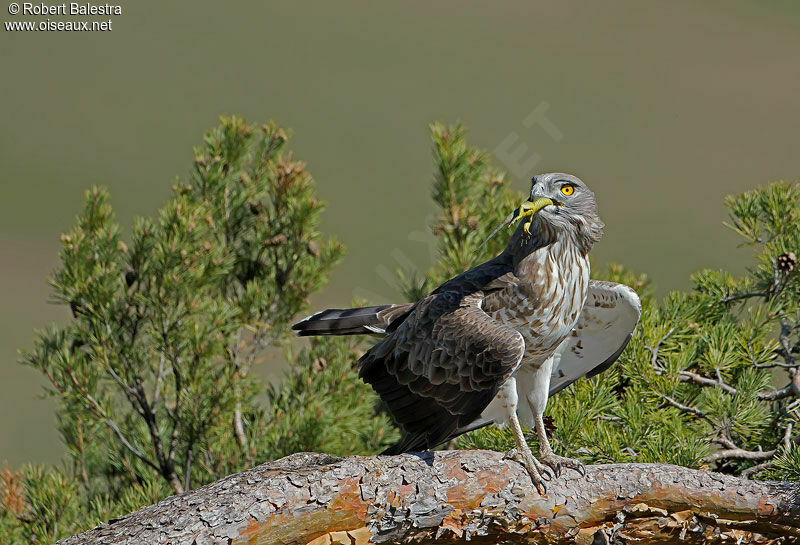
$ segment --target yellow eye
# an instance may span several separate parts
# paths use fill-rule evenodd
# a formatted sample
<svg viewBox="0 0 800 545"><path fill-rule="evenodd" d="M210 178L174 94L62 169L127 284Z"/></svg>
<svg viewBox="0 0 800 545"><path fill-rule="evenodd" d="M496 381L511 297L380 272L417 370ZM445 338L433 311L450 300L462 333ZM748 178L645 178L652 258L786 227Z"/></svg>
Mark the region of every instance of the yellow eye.
<svg viewBox="0 0 800 545"><path fill-rule="evenodd" d="M561 193L567 196L574 194L574 186L570 185L565 185L561 187Z"/></svg>

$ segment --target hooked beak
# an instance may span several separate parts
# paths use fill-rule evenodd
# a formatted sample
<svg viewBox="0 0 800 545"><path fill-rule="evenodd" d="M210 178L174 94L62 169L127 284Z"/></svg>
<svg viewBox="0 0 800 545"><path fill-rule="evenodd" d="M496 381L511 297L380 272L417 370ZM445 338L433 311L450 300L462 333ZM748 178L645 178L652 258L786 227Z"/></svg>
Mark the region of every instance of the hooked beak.
<svg viewBox="0 0 800 545"><path fill-rule="evenodd" d="M528 220L523 226L523 230L529 237L531 234L529 229L531 225L533 216L542 209L550 205L556 205L560 204L547 197L540 196L524 202L512 213L513 218L507 223L511 224L521 219L528 218Z"/></svg>

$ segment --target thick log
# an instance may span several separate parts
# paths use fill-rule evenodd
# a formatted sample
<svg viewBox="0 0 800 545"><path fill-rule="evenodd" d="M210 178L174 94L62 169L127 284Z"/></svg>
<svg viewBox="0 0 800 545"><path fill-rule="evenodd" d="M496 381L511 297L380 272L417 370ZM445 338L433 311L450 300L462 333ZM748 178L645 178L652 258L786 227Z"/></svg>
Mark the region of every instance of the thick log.
<svg viewBox="0 0 800 545"><path fill-rule="evenodd" d="M491 451L442 451L415 455L337 458L315 453L301 453L230 476L206 486L167 499L79 535L60 541L62 545L163 544L346 544L431 542L522 543L800 543L800 483L752 481L720 474L661 464L625 464L588 466L585 477L569 469L549 483L546 496L538 493L520 464Z"/></svg>

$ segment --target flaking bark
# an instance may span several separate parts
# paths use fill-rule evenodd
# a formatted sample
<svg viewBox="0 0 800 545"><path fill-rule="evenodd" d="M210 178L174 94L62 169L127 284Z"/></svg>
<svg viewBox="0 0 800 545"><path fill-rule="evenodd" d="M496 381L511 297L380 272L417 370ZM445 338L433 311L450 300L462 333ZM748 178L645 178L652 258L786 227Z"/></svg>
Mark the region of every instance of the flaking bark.
<svg viewBox="0 0 800 545"><path fill-rule="evenodd" d="M547 495L539 496L521 465L492 451L443 451L416 455L337 458L321 454L300 453L234 475L177 496L62 541L61 545L165 544L337 544L454 542L501 543L800 543L800 485L796 483L752 481L725 475L660 464L623 464L588 466L586 477L569 470L549 483Z"/></svg>

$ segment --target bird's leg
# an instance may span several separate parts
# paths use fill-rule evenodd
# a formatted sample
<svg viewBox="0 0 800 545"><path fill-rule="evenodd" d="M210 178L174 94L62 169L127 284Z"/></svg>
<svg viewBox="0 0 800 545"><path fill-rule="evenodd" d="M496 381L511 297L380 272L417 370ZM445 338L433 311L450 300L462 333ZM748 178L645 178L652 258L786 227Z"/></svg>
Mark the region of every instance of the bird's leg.
<svg viewBox="0 0 800 545"><path fill-rule="evenodd" d="M515 411L509 420L515 438L516 448L506 453L506 457L516 460L523 465L529 474L533 483L541 495L546 494L546 487L543 481L551 479L546 468L534 457L532 452L526 441Z"/></svg>
<svg viewBox="0 0 800 545"><path fill-rule="evenodd" d="M543 416L548 402L551 376L555 359L551 356L538 366L526 368L519 377L530 412L525 414L526 424L530 425L535 428L539 442L539 452L538 461L547 466L553 473L557 477L561 472L562 467L569 467L584 473L582 464L578 461L555 455L549 442L543 420Z"/></svg>
<svg viewBox="0 0 800 545"><path fill-rule="evenodd" d="M543 408L540 412L533 406L537 434L540 446L538 460L552 469L555 476L559 476L563 467L571 468L579 472L580 474L585 475L585 467L580 461L573 459L556 455L553 451L549 442L543 420Z"/></svg>
<svg viewBox="0 0 800 545"><path fill-rule="evenodd" d="M511 376L501 387L491 405L489 412L496 411L504 416L504 420L510 425L515 438L516 448L506 453L506 457L513 459L522 464L529 474L538 491L542 494L546 494L546 488L543 482L545 474L549 478L545 468L534 456L525 439L517 414L518 398L515 379Z"/></svg>

